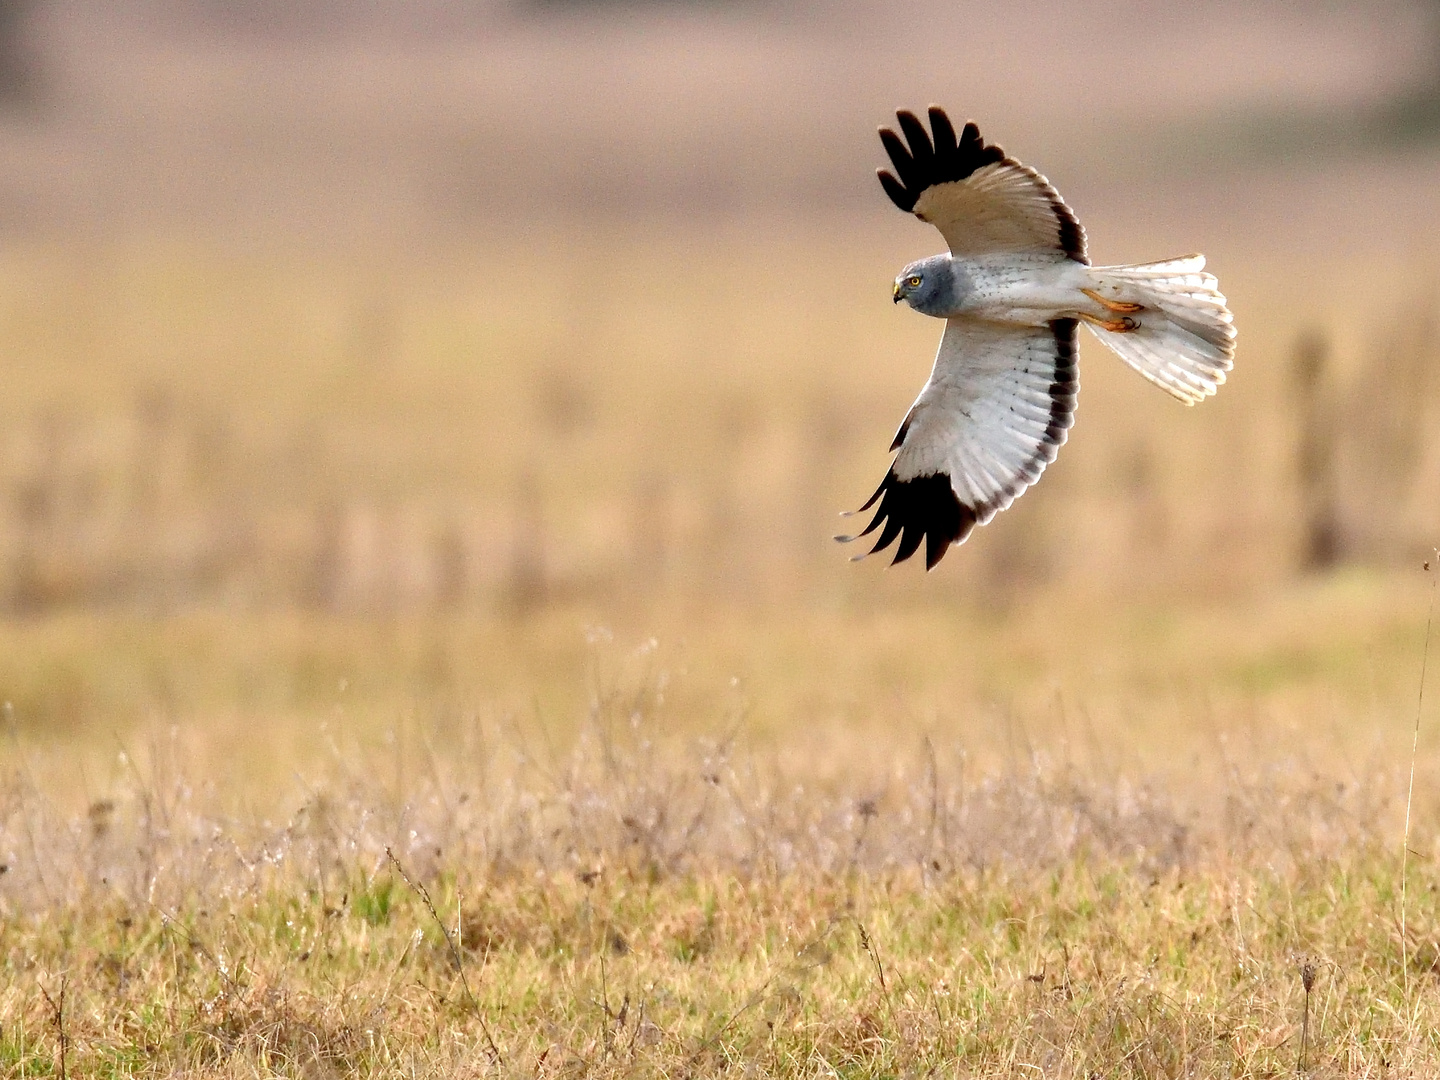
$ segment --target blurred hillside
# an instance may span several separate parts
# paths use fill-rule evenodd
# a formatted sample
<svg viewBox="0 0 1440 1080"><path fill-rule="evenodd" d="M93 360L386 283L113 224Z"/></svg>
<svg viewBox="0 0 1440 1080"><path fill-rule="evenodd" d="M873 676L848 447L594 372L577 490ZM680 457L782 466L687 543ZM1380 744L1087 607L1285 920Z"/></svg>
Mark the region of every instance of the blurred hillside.
<svg viewBox="0 0 1440 1080"><path fill-rule="evenodd" d="M1435 145L1407 143L1424 101L1440 87L1440 34L1432 7L1415 3L1266 5L1109 0L1085 4L878 3L608 2L601 0L373 0L369 3L125 0L109 3L6 1L11 106L0 135L0 224L13 235L178 231L252 239L257 231L306 242L381 238L426 243L525 227L584 229L600 217L703 225L764 215L842 235L880 224L901 231L874 189L875 127L899 107L938 101L977 118L990 136L1052 176L1090 224L1103 257L1128 258L1127 240L1166 236L1214 251L1247 241L1286 248L1401 243L1435 221ZM1375 170L1376 130L1389 151L1385 170Z"/></svg>
<svg viewBox="0 0 1440 1080"><path fill-rule="evenodd" d="M1426 553L1440 529L1440 378L1435 346L1440 143L1418 118L1438 85L1435 12L1423 5L909 4L499 2L10 3L2 20L8 72L0 132L0 378L0 607L21 614L121 603L165 610L210 604L352 613L422 610L522 613L559 602L644 611L661 602L863 604L904 594L1004 607L1033 585L1129 595L1225 596L1348 560L1400 566ZM936 329L887 300L892 271L939 241L889 208L875 183L875 124L934 99L979 119L988 135L1049 174L1086 222L1096 261L1122 262L1204 250L1231 299L1241 332L1237 374L1215 403L1180 411L1088 342L1078 428L1044 483L929 576L851 567L827 537L882 476L889 437L925 376Z"/></svg>

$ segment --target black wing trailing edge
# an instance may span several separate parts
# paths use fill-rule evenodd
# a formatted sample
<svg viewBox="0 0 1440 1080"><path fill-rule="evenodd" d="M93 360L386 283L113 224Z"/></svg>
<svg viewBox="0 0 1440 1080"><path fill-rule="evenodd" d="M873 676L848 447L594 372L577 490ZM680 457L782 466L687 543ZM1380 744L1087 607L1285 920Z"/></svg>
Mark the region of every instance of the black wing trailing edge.
<svg viewBox="0 0 1440 1080"><path fill-rule="evenodd" d="M1045 443L1048 463L1054 460L1060 447L1068 437L1068 430L1073 425L1079 389L1078 362L1079 358L1078 333L1079 320L1074 318L1055 319L1049 324L1056 343L1056 367L1049 390L1051 405L1050 423L1046 431Z"/></svg>
<svg viewBox="0 0 1440 1080"><path fill-rule="evenodd" d="M881 126L879 135L896 173L879 168L877 175L887 195L903 211L913 214L916 203L926 189L939 184L962 181L985 166L1001 163L1027 168L1007 156L999 146L986 144L973 121L966 123L958 137L952 123L942 107L931 105L927 111L934 140L919 118L907 110L897 111L897 118L904 140L893 130ZM1086 262L1084 234L1077 220L1057 195L1055 201L1060 233L1059 242L1066 255L1077 261Z"/></svg>
<svg viewBox="0 0 1440 1080"><path fill-rule="evenodd" d="M926 545L926 570L933 569L951 545L963 543L977 524L984 524L1038 479L1046 464L1054 460L1073 421L1079 386L1078 367L1077 319L1055 319L1050 325L1056 345L1055 368L1049 388L1051 407L1049 423L1033 458L1019 468L1012 481L1000 491L999 498L974 507L959 500L949 475L943 472L901 480L893 465L875 492L855 513L862 513L878 503L874 516L863 531L853 536L838 536L834 539L847 544L884 526L874 546L856 560L878 552L901 540L891 565L906 561L918 551L922 539ZM902 447L912 419L908 415L890 449Z"/></svg>

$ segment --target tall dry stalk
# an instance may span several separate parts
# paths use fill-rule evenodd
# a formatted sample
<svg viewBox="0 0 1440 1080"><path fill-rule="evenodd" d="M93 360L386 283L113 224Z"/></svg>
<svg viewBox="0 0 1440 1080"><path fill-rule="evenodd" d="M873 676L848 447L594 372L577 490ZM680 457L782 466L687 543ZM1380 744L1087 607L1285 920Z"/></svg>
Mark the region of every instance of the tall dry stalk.
<svg viewBox="0 0 1440 1080"><path fill-rule="evenodd" d="M1429 645L1433 621L1437 580L1440 576L1432 567L1432 563L1428 561L1424 564L1424 571L1431 574L1432 590L1423 649L1421 675L1413 734L1402 851L1401 897L1401 924L1402 964L1407 1000L1410 994L1410 981L1408 963L1408 941L1406 921L1406 893L1411 815L1413 800L1415 770L1428 660ZM1435 557L1440 560L1440 548L1436 548Z"/></svg>
<svg viewBox="0 0 1440 1080"><path fill-rule="evenodd" d="M1302 1018L1302 1029L1299 1056L1297 1066L1297 1074L1302 1076L1306 1068L1308 1045L1308 1027L1310 1011L1310 1000L1317 971L1307 958L1303 963L1301 969L1301 977L1304 994L1304 1002Z"/></svg>

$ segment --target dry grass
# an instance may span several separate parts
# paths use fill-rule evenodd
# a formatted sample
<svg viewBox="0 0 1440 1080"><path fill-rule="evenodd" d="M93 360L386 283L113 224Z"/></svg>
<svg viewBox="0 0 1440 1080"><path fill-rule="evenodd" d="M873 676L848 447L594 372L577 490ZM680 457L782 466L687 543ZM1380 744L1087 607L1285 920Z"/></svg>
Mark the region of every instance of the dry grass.
<svg viewBox="0 0 1440 1080"><path fill-rule="evenodd" d="M1303 1065L1315 1075L1421 1075L1436 1056L1438 758L1433 704L1422 722L1403 940L1398 896L1405 788L1427 594L1415 555L1435 525L1434 361L1427 342L1388 335L1377 352L1312 298L1314 282L1255 263L1220 268L1247 335L1235 384L1205 409L1181 412L1099 355L1088 355L1080 427L1044 483L930 575L850 566L828 540L834 513L874 487L889 434L924 374L932 329L889 309L886 254L831 244L835 303L789 297L775 269L824 245L799 235L765 245L716 234L699 251L672 239L531 242L422 265L116 247L7 253L0 316L0 602L0 864L0 1072L15 1075L347 1075L1274 1076ZM1292 416L1290 361L1301 330L1320 326L1330 362L1304 401L1340 431L1325 447ZM1304 507L1325 497L1342 527L1341 570L1308 577ZM1381 312L1414 283L1401 265L1312 267L1356 283L1356 304ZM1426 388L1395 413L1355 389L1378 377ZM1381 445L1400 455L1378 516L1364 477ZM1296 492L1302 447L1324 459L1332 491ZM681 302L666 287L675 265L698 274Z"/></svg>
<svg viewBox="0 0 1440 1080"><path fill-rule="evenodd" d="M51 21L44 109L4 133L15 227L203 228L234 243L8 240L0 266L0 1076L1113 1077L1427 1076L1440 1058L1440 720L1415 708L1427 594L1417 567L1440 533L1437 278L1424 242L1434 162L1346 155L1342 98L1395 95L1413 73L1375 42L1409 40L1383 19L1133 15L1123 37L1090 19L1091 48L1032 31L1055 13L935 9L931 56L876 3L833 32L831 11L599 25L534 17L433 41L390 34L288 45L160 36L117 15ZM930 96L966 108L1071 196L1104 263L1206 250L1238 314L1242 350L1231 386L1200 410L1180 410L1088 343L1078 427L1043 484L929 574L850 565L827 537L880 478L888 440L927 371L936 326L889 305L889 273L933 244L874 200L867 118ZM1265 170L1235 137L1310 100L1324 101L1325 157ZM400 237L411 249L296 253L255 240L267 223L300 238ZM1043 84L1031 78L1039 39L1064 52ZM1199 85L1209 106L1240 119L1192 127ZM1417 721L1413 808L1404 798Z"/></svg>
<svg viewBox="0 0 1440 1080"><path fill-rule="evenodd" d="M1434 945L1415 960L1419 993L1401 995L1395 932L1371 913L1390 899L1388 864L1377 862L1330 867L1299 880L1273 875L1139 877L1084 864L1036 878L997 872L957 876L924 890L902 881L808 875L748 882L708 875L656 882L625 870L585 885L572 876L538 875L525 884L437 884L441 908L474 895L460 925L474 937L464 956L477 997L472 1006L432 919L389 875L355 876L338 896L283 890L245 896L217 912L189 909L172 916L111 903L41 927L13 926L5 936L22 939L31 967L11 972L5 1002L7 1067L43 1075L57 1065L59 1026L36 991L66 986L69 1067L78 1075L270 1074L433 1075L807 1075L898 1076L1019 1073L1274 1076L1298 1065L1304 962L1317 967L1307 1065L1310 1075L1423 1075L1435 1058Z"/></svg>
<svg viewBox="0 0 1440 1080"><path fill-rule="evenodd" d="M1107 772L1076 746L1065 761L1035 744L1006 766L960 743L892 731L888 751L832 727L816 740L765 741L737 728L684 738L667 731L664 677L641 665L595 685L590 710L567 746L470 720L384 748L337 747L327 766L292 788L289 814L279 820L221 809L226 781L201 769L179 733L122 763L123 771L82 814L65 815L46 797L46 753L13 743L0 837L7 850L0 1028L6 1075L54 1073L63 1050L73 1075L708 1075L841 1076L1016 1075L1272 1076L1297 1067L1302 1017L1309 1008L1306 1067L1314 1075L1421 1075L1439 1050L1440 899L1433 826L1440 783L1428 758L1421 768L1404 949L1399 929L1396 821L1404 761L1329 771L1220 732L1222 750L1189 762L1184 777ZM1307 963L1318 973L1309 1004L1300 978Z"/></svg>

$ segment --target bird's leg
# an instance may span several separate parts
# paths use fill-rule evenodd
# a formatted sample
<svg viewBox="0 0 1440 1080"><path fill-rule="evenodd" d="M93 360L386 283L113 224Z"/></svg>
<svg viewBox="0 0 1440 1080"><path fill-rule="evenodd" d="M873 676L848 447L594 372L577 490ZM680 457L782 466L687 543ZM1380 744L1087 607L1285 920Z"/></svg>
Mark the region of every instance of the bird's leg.
<svg viewBox="0 0 1440 1080"><path fill-rule="evenodd" d="M1143 305L1137 303L1112 300L1107 299L1090 289L1081 289L1080 291L1106 309L1112 312L1126 314L1132 314L1143 310Z"/></svg>
<svg viewBox="0 0 1440 1080"><path fill-rule="evenodd" d="M1079 317L1089 323L1101 329L1111 332L1122 333L1136 330L1140 325L1138 321L1127 316L1114 320L1106 320L1084 312L1078 312Z"/></svg>

